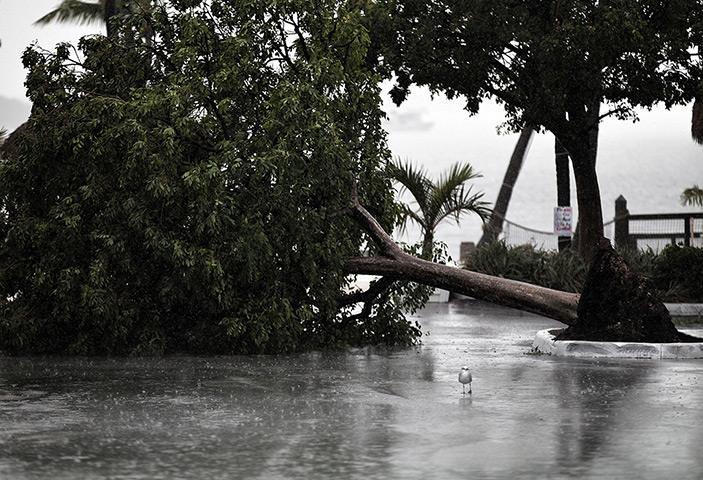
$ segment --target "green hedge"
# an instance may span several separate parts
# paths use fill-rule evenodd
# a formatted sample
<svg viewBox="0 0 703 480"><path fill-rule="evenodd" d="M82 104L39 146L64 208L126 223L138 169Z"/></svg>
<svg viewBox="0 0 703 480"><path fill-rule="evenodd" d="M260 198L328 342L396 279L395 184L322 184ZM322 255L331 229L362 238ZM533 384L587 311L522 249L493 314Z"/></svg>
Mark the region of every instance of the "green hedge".
<svg viewBox="0 0 703 480"><path fill-rule="evenodd" d="M665 292L665 296L672 301L687 302L703 302L703 248L676 246L668 246L660 254L654 264L652 279L659 290Z"/></svg>
<svg viewBox="0 0 703 480"><path fill-rule="evenodd" d="M529 245L509 246L501 241L474 251L465 261L464 268L475 271L505 278L513 279L568 292L581 292L589 267L571 249L560 252L539 250ZM668 246L658 254L650 249L643 251L626 250L619 252L630 266L640 274L651 279L665 301L674 302L703 302L703 249L694 247Z"/></svg>

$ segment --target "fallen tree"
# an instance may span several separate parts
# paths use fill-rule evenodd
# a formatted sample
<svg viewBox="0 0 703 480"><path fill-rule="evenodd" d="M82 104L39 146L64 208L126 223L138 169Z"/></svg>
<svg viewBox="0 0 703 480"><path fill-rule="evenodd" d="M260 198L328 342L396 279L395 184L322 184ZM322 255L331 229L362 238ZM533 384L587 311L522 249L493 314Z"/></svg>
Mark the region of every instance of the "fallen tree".
<svg viewBox="0 0 703 480"><path fill-rule="evenodd" d="M696 342L701 340L677 331L668 311L647 280L631 270L606 239L602 239L600 249L591 266L583 294L567 293L513 280L487 275L426 261L405 253L360 203L354 187L352 191L351 206L354 217L362 225L380 248L380 256L347 258L344 269L347 273L377 275L387 279L404 279L474 297L494 303L538 314L561 322L569 326L559 334L559 340L623 341L665 343L676 342Z"/></svg>
<svg viewBox="0 0 703 480"><path fill-rule="evenodd" d="M357 257L345 259L344 266L345 273L387 276L412 281L437 288L441 288L506 306L542 315L570 325L576 321L579 295L550 289L522 282L482 274L424 260L405 253L384 230L381 226L359 202L356 189L352 189L352 212L355 218L365 229L380 248L382 254L371 257Z"/></svg>
<svg viewBox="0 0 703 480"><path fill-rule="evenodd" d="M24 128L8 140L0 167L0 347L4 354L149 355L178 352L220 354L272 353L378 344L405 346L417 342L421 330L405 313L421 305L429 290L418 284L434 286L550 317L569 325L580 323L579 296L426 262L399 248L386 233L396 224L398 210L391 185L378 77L366 69L365 56L370 41L361 25L361 12L335 3L300 4L298 11L264 0L233 5L180 3L127 22L114 38L90 37L79 42L80 59L64 44L51 53L30 47L24 55L32 114ZM352 274L381 275L369 291L349 293ZM142 41L143 21L158 32L153 42ZM373 257L358 256L370 244Z"/></svg>

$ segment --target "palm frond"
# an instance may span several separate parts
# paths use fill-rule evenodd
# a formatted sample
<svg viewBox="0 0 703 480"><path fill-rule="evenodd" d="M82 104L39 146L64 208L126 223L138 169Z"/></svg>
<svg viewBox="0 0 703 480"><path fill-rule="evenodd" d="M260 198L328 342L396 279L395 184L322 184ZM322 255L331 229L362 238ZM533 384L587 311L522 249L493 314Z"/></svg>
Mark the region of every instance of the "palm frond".
<svg viewBox="0 0 703 480"><path fill-rule="evenodd" d="M438 212L433 224L435 229L443 220L449 217L453 217L454 221L459 225L461 216L467 213L476 213L484 223L491 213L489 206L489 202L482 201L483 196L483 192L472 193L473 186L466 188L463 184L460 188L454 190L451 195L442 205Z"/></svg>
<svg viewBox="0 0 703 480"><path fill-rule="evenodd" d="M423 206L427 204L433 188L433 184L427 177L423 168L415 168L410 161L402 162L400 158L396 158L395 160L389 163L388 167L392 178L402 185L399 195L406 189L411 194L422 211Z"/></svg>
<svg viewBox="0 0 703 480"><path fill-rule="evenodd" d="M436 225L447 216L442 212L449 211L455 211L457 223L461 212L460 208L457 211L457 206L463 204L468 204L467 201L470 197L471 186L466 192L464 188L464 183L469 180L481 177L481 175L474 172L471 165L456 163L446 172L441 174L433 189L432 196L429 203L429 211L431 212L432 222L427 222ZM478 194L477 200L483 195Z"/></svg>
<svg viewBox="0 0 703 480"><path fill-rule="evenodd" d="M408 224L411 223L415 223L421 227L424 231L428 228L421 214L413 210L406 204L402 204L400 207L401 212L400 213L399 226L398 226L400 234L404 234L407 230Z"/></svg>
<svg viewBox="0 0 703 480"><path fill-rule="evenodd" d="M43 26L53 23L75 23L83 25L98 22L104 22L104 0L97 0L93 2L89 2L78 0L63 0L56 8L33 23L33 24Z"/></svg>
<svg viewBox="0 0 703 480"><path fill-rule="evenodd" d="M681 196L681 201L683 205L686 205L703 207L703 188L696 185L692 186L694 187L684 190Z"/></svg>

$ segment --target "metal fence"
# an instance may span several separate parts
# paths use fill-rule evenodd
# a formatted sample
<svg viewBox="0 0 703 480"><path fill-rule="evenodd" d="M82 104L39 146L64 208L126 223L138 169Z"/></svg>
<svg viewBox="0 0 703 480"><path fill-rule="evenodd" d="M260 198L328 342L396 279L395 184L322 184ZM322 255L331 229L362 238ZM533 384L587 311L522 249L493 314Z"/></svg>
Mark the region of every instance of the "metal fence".
<svg viewBox="0 0 703 480"><path fill-rule="evenodd" d="M627 200L621 195L615 202L615 242L618 247L643 249L648 247L658 251L668 244L682 244L686 246L703 247L703 212L696 212L661 214L630 214L627 208Z"/></svg>
<svg viewBox="0 0 703 480"><path fill-rule="evenodd" d="M613 240L620 249L625 247L643 249L650 248L655 251L659 251L669 244L682 244L686 246L703 247L703 212L696 212L661 214L630 214L627 208L627 200L621 195L615 202L615 218L603 224L605 237ZM519 224L503 218L504 222L503 231L500 237L506 244L515 246L520 245L531 245L536 248L544 250L558 250L558 236L553 232L534 229Z"/></svg>
<svg viewBox="0 0 703 480"><path fill-rule="evenodd" d="M529 228L506 219L505 218L503 231L500 237L506 244L513 246L529 244L538 249L545 250L558 250L559 237L554 232L544 231ZM605 238L613 239L615 220L611 220L603 225Z"/></svg>

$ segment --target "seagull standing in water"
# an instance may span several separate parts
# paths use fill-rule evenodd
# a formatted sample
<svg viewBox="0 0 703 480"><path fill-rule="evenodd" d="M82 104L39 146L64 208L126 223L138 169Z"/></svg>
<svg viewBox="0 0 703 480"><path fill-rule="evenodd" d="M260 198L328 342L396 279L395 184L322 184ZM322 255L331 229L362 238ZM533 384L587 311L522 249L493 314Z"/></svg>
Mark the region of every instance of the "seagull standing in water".
<svg viewBox="0 0 703 480"><path fill-rule="evenodd" d="M462 383L463 390L463 394L466 394L465 387L466 384L469 384L469 394L473 393L472 392L471 387L472 378L472 374L470 370L467 366L463 366L459 374L458 379L460 383Z"/></svg>

